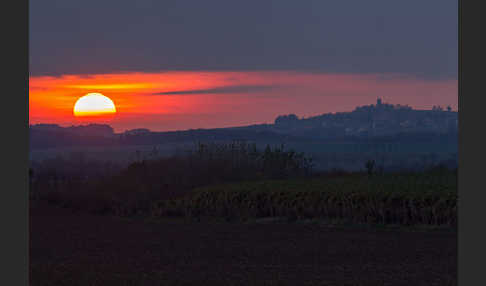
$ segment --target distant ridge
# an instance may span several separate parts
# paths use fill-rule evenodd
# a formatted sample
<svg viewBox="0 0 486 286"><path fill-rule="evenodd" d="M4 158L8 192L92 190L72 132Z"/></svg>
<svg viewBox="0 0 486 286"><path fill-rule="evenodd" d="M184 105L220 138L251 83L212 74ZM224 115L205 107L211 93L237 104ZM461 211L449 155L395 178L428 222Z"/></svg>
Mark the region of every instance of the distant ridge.
<svg viewBox="0 0 486 286"><path fill-rule="evenodd" d="M246 126L223 128L183 130L179 131L155 132L145 128L137 128L116 134L111 126L104 124L94 124L64 127L54 124L38 124L29 126L30 134L30 145L31 149L46 148L53 148L67 146L105 146L139 144L144 145L195 141L202 140L241 140L269 142L320 140L368 140L372 139L377 140L399 140L396 138L426 138L432 136L444 136L452 138L457 138L458 127L457 123L458 113L448 108L444 110L437 106L430 110L415 110L408 106L387 104L378 98L376 104L360 106L349 112L329 113L311 117L299 119L295 114L281 115L276 118L273 124L259 124Z"/></svg>

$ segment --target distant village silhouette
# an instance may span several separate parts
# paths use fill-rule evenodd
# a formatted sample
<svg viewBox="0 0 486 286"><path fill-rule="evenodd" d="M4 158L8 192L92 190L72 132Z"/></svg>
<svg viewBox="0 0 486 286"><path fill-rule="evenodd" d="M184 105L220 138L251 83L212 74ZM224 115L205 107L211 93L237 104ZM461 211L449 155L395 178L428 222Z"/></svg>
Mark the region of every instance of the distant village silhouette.
<svg viewBox="0 0 486 286"><path fill-rule="evenodd" d="M125 131L121 133L115 133L113 128L106 124L92 124L66 127L62 127L56 124L37 124L28 126L31 132L42 133L58 133L75 134L80 136L115 137L133 136L154 133L190 132L196 130L209 130L246 131L269 132L297 136L328 138L347 136L367 137L380 136L385 136L408 133L456 134L458 129L458 113L449 106L445 109L439 106L435 106L430 110L418 110L406 105L384 103L379 97L375 104L356 107L352 112L346 112L328 113L301 119L296 114L281 115L276 118L273 124L260 124L237 127L206 129L196 129L167 132L154 132L145 128L138 128Z"/></svg>

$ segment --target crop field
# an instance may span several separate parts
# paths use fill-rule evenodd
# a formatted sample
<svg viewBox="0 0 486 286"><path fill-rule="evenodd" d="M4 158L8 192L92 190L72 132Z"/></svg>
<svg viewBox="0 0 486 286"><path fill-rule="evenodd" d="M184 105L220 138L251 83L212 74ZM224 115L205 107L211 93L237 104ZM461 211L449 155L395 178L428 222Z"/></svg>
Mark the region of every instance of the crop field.
<svg viewBox="0 0 486 286"><path fill-rule="evenodd" d="M369 169L365 172L312 172L304 155L278 148L257 152L245 145L199 145L199 149L187 155L137 161L122 169L75 159L46 161L30 170L30 285L364 285L457 285L457 171L438 166L424 171L392 173Z"/></svg>
<svg viewBox="0 0 486 286"><path fill-rule="evenodd" d="M288 180L273 180L227 184L198 188L182 199L165 200L154 203L151 213L155 216L223 217L230 219L244 220L253 218L274 217L283 217L290 220L307 219L316 219L339 220L357 223L412 225L454 226L457 222L457 175L451 172L430 172L414 174L388 174L371 177L361 174L331 177L304 178Z"/></svg>

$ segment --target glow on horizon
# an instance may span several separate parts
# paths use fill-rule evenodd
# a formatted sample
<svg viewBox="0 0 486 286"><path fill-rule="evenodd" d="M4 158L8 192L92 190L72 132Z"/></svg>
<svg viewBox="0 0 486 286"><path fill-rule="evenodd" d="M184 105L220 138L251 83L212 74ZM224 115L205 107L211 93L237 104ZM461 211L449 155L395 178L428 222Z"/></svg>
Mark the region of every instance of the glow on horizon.
<svg viewBox="0 0 486 286"><path fill-rule="evenodd" d="M63 125L72 125L89 122L87 118L73 116L73 108L77 100L87 93L95 91L101 93L116 102L116 117L110 118L109 123L116 131L142 127L157 131L197 128L213 128L272 122L277 115L292 113L306 117L331 112L352 111L356 106L373 104L379 96L386 102L403 105L407 104L417 109L430 109L433 105L450 106L457 111L457 79L429 80L390 74L342 74L281 71L248 72L244 71L175 71L155 73L128 73L81 75L67 75L59 77L29 77L29 124L52 123ZM108 122L101 118L95 118L91 122Z"/></svg>

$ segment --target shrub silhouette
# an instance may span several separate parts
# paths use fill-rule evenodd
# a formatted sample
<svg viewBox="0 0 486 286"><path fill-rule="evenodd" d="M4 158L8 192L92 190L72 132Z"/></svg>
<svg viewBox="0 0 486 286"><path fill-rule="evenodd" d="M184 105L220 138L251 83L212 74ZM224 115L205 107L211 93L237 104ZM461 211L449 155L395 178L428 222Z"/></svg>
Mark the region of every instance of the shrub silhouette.
<svg viewBox="0 0 486 286"><path fill-rule="evenodd" d="M366 160L365 167L367 171L368 176L372 176L372 175L374 171L375 164L375 160L368 160L367 162Z"/></svg>
<svg viewBox="0 0 486 286"><path fill-rule="evenodd" d="M115 174L98 175L89 173L81 173L76 176L68 176L57 170L49 167L49 163L43 172L42 179L33 187L38 192L45 195L60 197L67 199L55 199L67 205L74 205L78 208L82 208L91 201L94 208L101 207L106 208L111 207L114 212L122 212L133 213L135 209L142 212L148 210L152 201L156 200L181 197L193 188L217 183L266 179L280 179L305 176L310 175L312 170L312 161L302 153L297 153L291 150L287 151L283 146L272 148L268 145L263 153L254 144L243 141L235 141L228 143L198 143L184 154L148 160L138 158L126 168ZM70 166L69 162L59 159L58 166ZM88 169L87 162L83 162L83 170Z"/></svg>

